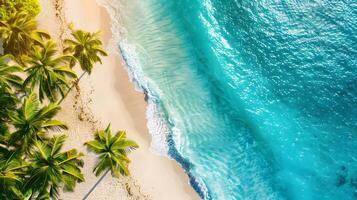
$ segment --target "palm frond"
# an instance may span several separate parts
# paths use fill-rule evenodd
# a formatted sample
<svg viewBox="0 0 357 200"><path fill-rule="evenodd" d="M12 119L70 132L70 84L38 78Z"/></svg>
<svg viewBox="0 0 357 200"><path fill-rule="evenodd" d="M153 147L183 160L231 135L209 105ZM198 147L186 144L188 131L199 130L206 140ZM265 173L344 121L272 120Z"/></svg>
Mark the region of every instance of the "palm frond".
<svg viewBox="0 0 357 200"><path fill-rule="evenodd" d="M63 98L64 93L63 88L68 87L70 81L77 77L74 71L70 67L70 63L74 58L70 55L58 55L58 52L56 44L53 40L39 40L33 48L34 50L34 55L30 58L28 67L26 71L28 75L24 82L24 86L27 87L29 86L33 89L38 89L39 98L41 102L46 98L52 102L56 102L60 94Z"/></svg>
<svg viewBox="0 0 357 200"><path fill-rule="evenodd" d="M32 194L38 194L37 198L53 199L58 197L58 192L60 187L63 186L65 191L66 190L72 191L76 183L84 181L84 177L80 170L83 165L83 161L79 158L84 154L79 153L74 149L67 151L61 151L66 137L65 135L61 135L52 138L48 141L45 142L41 141L36 141L35 147L30 155L31 163L29 177L26 182L24 188L25 191L32 187Z"/></svg>
<svg viewBox="0 0 357 200"><path fill-rule="evenodd" d="M110 169L113 176L119 176L119 174L126 176L129 175L128 165L130 162L129 158L127 157L127 153L134 149L139 147L137 143L131 140L127 140L125 131L119 131L116 135L112 136L110 128L110 123L105 130L100 130L96 132L94 140L86 142L85 144L89 150L94 152L99 155L97 163L93 170L96 176L98 176L105 171Z"/></svg>
<svg viewBox="0 0 357 200"><path fill-rule="evenodd" d="M87 32L80 30L76 30L72 24L70 28L72 32L71 34L74 39L66 39L64 42L65 46L64 53L73 53L73 56L80 65L82 70L90 74L92 71L94 64L98 62L101 63L101 60L99 56L106 56L108 55L102 47L102 43L99 38L100 32L93 33ZM74 66L74 63L72 61L71 66Z"/></svg>

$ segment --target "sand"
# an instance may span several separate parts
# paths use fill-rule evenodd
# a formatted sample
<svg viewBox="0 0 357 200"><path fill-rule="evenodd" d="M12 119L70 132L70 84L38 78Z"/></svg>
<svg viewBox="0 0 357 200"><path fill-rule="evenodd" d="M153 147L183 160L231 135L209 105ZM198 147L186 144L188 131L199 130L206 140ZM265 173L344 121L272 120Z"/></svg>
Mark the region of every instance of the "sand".
<svg viewBox="0 0 357 200"><path fill-rule="evenodd" d="M134 85L130 83L124 62L112 42L112 36L110 26L110 18L105 9L97 5L95 0L40 0L42 10L38 18L40 28L48 30L57 41L69 36L66 23L73 22L75 27L87 31L101 31L101 38L109 54L103 61L103 65L96 65L91 75L85 75L81 81L78 88L72 91L61 105L63 109L57 117L67 123L71 127L66 133L68 137L65 148L77 148L86 155L83 158L85 164L83 171L86 181L77 185L75 191L61 193L61 199L70 200L81 199L100 178L93 176L92 169L96 162L96 155L87 151L83 143L92 139L93 132L99 128L104 128L110 122L113 131L122 129L127 131L127 137L138 142L140 148L131 153L129 157L133 161L130 165L131 176L126 178L112 178L109 173L99 184L91 194L88 199L98 200L139 199L177 200L200 199L188 183L188 177L176 162L166 157L155 155L150 150L150 144L151 138L148 132L145 114L147 106L142 93L135 91ZM82 73L77 65L75 69L78 75Z"/></svg>

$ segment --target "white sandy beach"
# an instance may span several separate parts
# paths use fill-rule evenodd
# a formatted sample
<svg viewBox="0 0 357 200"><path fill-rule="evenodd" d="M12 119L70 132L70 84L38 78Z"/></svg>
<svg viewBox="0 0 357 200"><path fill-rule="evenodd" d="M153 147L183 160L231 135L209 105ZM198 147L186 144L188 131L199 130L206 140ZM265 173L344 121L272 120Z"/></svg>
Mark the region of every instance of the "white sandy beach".
<svg viewBox="0 0 357 200"><path fill-rule="evenodd" d="M129 138L137 141L141 147L130 155L132 162L130 166L132 177L116 179L108 174L88 198L93 200L136 199L149 199L176 200L200 199L188 183L188 177L176 162L165 157L154 155L149 149L151 139L147 129L145 114L146 104L143 93L135 91L134 86L129 80L122 60L114 48L106 48L110 55L103 60L103 65L96 65L91 76L85 75L80 84L80 96L75 95L79 93L74 89L62 104L63 109L58 117L69 125L67 144L67 148L77 148L85 154L83 158L85 162L83 170L86 181L77 185L75 192L66 192L61 194L61 199L68 200L82 199L99 178L93 175L92 170L96 160L96 156L85 149L83 143L91 139L93 131L99 128L104 128L110 122L113 130L125 129ZM94 0L64 0L62 9L66 22L73 22L76 28L91 31L101 30L104 47L108 47L111 36L109 16L104 8L98 6ZM55 14L55 0L40 0L42 9L38 19L40 28L50 31L56 40L60 37L61 22ZM61 0L59 0L57 5L61 5ZM69 37L67 32L63 37ZM81 71L77 69L79 76Z"/></svg>

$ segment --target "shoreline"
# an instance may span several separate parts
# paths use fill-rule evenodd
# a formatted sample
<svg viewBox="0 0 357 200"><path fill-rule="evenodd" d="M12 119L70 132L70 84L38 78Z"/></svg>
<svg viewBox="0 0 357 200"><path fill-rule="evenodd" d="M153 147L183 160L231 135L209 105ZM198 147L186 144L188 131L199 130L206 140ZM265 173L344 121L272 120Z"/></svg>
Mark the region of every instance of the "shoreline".
<svg viewBox="0 0 357 200"><path fill-rule="evenodd" d="M62 199L77 199L85 193L94 183L98 178L93 175L91 171L96 160L94 155L87 152L82 143L91 138L94 129L105 127L110 121L113 130L126 129L128 134L128 138L133 139L139 143L140 148L129 155L132 161L130 167L132 176L128 178L115 179L108 175L98 186L88 199L117 199L126 195L125 199L199 199L197 194L190 185L188 176L175 160L153 154L150 150L151 137L148 132L146 114L147 104L144 99L144 94L135 90L134 84L129 81L128 72L124 69L126 64L119 53L119 48L108 50L109 43L112 42L111 21L109 14L106 9L93 0L64 1L60 0L64 3L62 9L66 22L73 22L75 27L87 31L94 31L101 30L101 40L110 55L103 59L103 66L96 66L91 76L85 76L80 83L80 95L72 91L68 98L63 103L63 110L59 116L70 125L68 146L77 148L86 154L84 158L86 164L83 170L86 181L77 185L75 192L61 194ZM61 27L54 27L58 24L49 23L57 16L50 16L53 8L49 8L52 1L41 0L42 10L39 17L39 26L47 30L56 38L62 38L58 31ZM68 33L64 30L64 37L69 37ZM82 120L78 119L78 115L82 116ZM79 70L75 68L78 74Z"/></svg>

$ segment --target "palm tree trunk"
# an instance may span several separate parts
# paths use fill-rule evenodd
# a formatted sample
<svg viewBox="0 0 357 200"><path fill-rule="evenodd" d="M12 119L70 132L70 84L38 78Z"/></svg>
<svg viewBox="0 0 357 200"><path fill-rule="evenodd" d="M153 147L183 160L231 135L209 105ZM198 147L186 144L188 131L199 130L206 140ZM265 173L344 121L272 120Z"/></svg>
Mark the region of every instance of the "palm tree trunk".
<svg viewBox="0 0 357 200"><path fill-rule="evenodd" d="M58 105L60 105L70 92L73 88L75 85L76 83L77 85L82 78L87 72L83 72L81 76L80 75L79 80L78 78L75 84L74 82L66 93L58 103Z"/></svg>
<svg viewBox="0 0 357 200"><path fill-rule="evenodd" d="M86 200L89 196L91 193L96 187L104 178L110 170L109 168L100 178L93 186L89 191L83 198L82 200Z"/></svg>

